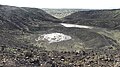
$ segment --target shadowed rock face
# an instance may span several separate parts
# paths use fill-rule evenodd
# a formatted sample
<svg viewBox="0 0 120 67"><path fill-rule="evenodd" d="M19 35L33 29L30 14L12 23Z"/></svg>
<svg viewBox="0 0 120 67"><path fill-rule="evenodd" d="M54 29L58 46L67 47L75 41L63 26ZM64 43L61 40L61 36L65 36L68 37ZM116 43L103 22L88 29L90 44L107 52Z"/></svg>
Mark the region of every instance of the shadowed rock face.
<svg viewBox="0 0 120 67"><path fill-rule="evenodd" d="M119 10L115 9L117 10L96 10L82 11L76 12L70 15L63 18L65 21L65 22L70 23L78 24L92 26L100 27L105 28L115 29L119 29L120 22L119 24L120 18L120 10L118 9Z"/></svg>
<svg viewBox="0 0 120 67"><path fill-rule="evenodd" d="M33 8L20 7L16 7L10 6L1 5L0 8L0 28L3 29L1 28L14 29L29 29L27 28L31 27L36 24L36 25L40 23L34 23L35 22L42 21L40 22L45 21L54 21L52 22L56 21L60 21L58 19L48 14L42 10L41 9ZM32 23L30 23L31 21Z"/></svg>

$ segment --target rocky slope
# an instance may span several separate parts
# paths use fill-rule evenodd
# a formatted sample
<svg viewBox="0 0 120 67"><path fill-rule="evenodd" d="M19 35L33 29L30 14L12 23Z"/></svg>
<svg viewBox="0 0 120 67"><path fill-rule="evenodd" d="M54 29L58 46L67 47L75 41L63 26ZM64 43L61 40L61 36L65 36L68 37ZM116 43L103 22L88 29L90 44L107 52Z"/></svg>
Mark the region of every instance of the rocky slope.
<svg viewBox="0 0 120 67"><path fill-rule="evenodd" d="M116 48L116 44L118 44L118 43L114 41L115 40L111 38L106 36L107 35L99 34L98 31L88 29L76 28L68 28L59 23L61 22L62 24L62 21L58 19L53 17L42 10L40 9L35 8L17 7L7 6L1 5L0 11L1 21L1 29L3 30L11 32L7 34L5 33L4 32L5 36L9 34L9 35L14 34L12 35L13 37L11 38L15 38L14 40L9 37L1 37L1 41L3 39L7 42L5 42L6 45L10 45L15 42L14 47L16 43L18 40L19 42L24 44L36 46L44 48L47 50L52 51L50 50L65 51L77 51L85 49L93 49L107 47L111 46ZM7 38L7 40L6 40L3 38ZM19 32L17 31L18 29L19 31ZM1 44L3 44L2 41ZM7 41L8 39L8 43ZM12 43L9 43L10 42Z"/></svg>
<svg viewBox="0 0 120 67"><path fill-rule="evenodd" d="M34 27L32 26L37 25L40 23L35 23L33 22L44 21L54 21L52 22L57 21L55 22L60 21L58 19L48 14L44 11L40 9L34 8L19 7L10 6L0 5L0 29L5 29L3 28L10 29L26 29L26 30L30 27ZM31 22L33 23L30 23Z"/></svg>
<svg viewBox="0 0 120 67"><path fill-rule="evenodd" d="M119 20L120 22L119 18L120 20L120 10L118 9L115 9L111 10L96 10L82 11L76 12L70 15L63 18L65 21L66 22L71 23L84 25L93 26L105 28L115 29L119 29L119 24L120 26Z"/></svg>
<svg viewBox="0 0 120 67"><path fill-rule="evenodd" d="M15 67L27 67L25 66L33 67L37 67L41 66L46 67L44 66L51 67L62 66L66 67L81 66L91 65L95 65L96 67L101 66L104 64L103 66L111 65L114 66L114 65L118 66L119 56L118 54L120 50L120 43L119 38L116 34L120 33L119 30L113 30L110 28L115 28L113 25L117 23L108 22L108 20L113 21L113 20L118 21L119 19L119 10L103 11L83 11L75 13L69 16L70 18L65 17L62 21L50 15L44 11L40 9L35 8L19 7L1 5L0 8L0 66L5 67L3 66L10 67L8 66ZM102 22L103 22L103 20L107 21L107 24L101 23L97 23L98 20ZM84 23L79 22L79 20L85 21L88 20L89 22ZM90 22L91 19L94 22L88 23ZM68 23L75 23L73 24L67 24ZM74 25L76 24L82 24L80 25ZM65 24L62 22L66 22L66 24ZM110 27L105 27L108 25ZM117 56L118 57L113 57L113 56ZM112 23L112 27L110 23ZM97 62L101 61L101 63ZM114 63L114 64L111 63L115 62ZM113 12L115 11L116 13ZM109 15L110 12L110 17Z"/></svg>

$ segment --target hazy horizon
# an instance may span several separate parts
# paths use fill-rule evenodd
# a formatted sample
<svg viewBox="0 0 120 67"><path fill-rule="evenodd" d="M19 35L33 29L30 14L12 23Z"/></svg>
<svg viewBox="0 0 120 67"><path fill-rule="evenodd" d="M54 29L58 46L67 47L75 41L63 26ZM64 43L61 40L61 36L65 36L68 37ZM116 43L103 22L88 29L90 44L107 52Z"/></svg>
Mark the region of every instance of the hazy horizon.
<svg viewBox="0 0 120 67"><path fill-rule="evenodd" d="M13 1L7 0L0 0L0 4L3 5L7 5L21 7L27 7L40 8L44 8L48 9L46 8L51 9L119 9L120 7L120 1L118 0L38 0L40 1L36 0L30 0L32 1L28 0L11 0Z"/></svg>

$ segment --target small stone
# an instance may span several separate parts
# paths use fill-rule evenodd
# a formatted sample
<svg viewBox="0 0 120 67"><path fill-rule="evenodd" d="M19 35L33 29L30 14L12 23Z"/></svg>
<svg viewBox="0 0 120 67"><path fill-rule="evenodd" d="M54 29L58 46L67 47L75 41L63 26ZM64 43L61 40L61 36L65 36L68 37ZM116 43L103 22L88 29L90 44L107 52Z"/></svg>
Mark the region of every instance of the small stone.
<svg viewBox="0 0 120 67"><path fill-rule="evenodd" d="M64 61L64 59L61 59L61 61Z"/></svg>

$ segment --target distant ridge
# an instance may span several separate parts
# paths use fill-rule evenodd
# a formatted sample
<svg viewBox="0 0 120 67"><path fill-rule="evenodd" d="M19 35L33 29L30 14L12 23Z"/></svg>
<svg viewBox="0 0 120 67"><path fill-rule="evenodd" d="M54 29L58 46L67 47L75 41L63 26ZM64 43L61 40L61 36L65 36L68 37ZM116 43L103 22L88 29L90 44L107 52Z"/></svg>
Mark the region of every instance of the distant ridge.
<svg viewBox="0 0 120 67"><path fill-rule="evenodd" d="M95 10L83 11L79 11L72 14L63 18L65 22L70 23L79 24L83 25L94 26L106 28L115 29L120 29L119 25L120 25L119 21L120 23L120 9L106 9L104 10Z"/></svg>

